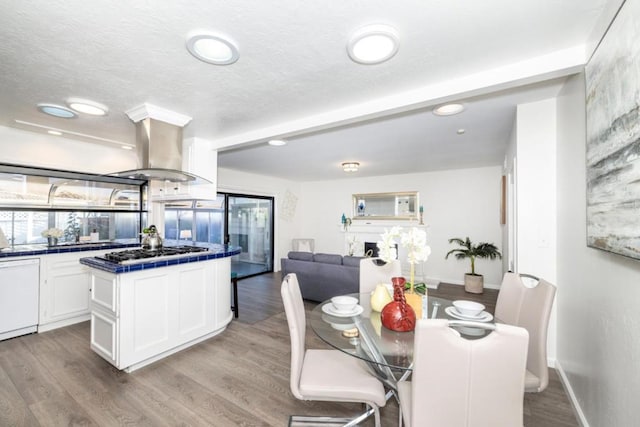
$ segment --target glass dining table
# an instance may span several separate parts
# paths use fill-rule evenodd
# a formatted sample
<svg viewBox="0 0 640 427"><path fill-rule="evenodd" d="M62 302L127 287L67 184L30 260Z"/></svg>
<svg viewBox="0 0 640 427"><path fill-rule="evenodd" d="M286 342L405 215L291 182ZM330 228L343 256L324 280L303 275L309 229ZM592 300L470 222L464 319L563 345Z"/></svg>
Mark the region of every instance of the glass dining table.
<svg viewBox="0 0 640 427"><path fill-rule="evenodd" d="M362 294L349 294L359 300L359 308L351 315L336 315L329 300L320 303L311 311L309 324L318 337L331 346L347 354L361 359L366 362L379 379L389 387L395 391L397 382L405 379L412 373L414 332L396 332L388 329L381 324L380 313L371 309L369 292ZM494 317L489 313L483 312L482 325L459 317L454 310L451 300L434 297L427 297L427 318L439 318L449 320L452 328L468 339L478 339L491 332Z"/></svg>

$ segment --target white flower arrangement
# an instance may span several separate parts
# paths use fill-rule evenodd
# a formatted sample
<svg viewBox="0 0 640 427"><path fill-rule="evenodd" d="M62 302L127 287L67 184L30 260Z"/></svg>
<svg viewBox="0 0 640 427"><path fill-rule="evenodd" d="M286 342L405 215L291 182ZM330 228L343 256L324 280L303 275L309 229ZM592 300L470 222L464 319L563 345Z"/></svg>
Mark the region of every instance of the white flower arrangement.
<svg viewBox="0 0 640 427"><path fill-rule="evenodd" d="M360 243L356 236L355 235L351 235L347 237L348 248L349 255L352 256L354 255L356 247Z"/></svg>
<svg viewBox="0 0 640 427"><path fill-rule="evenodd" d="M396 239L401 236L401 227L396 226L387 231L386 227L385 230L381 237L383 239L377 242L377 246L379 250L378 255L382 260L388 263L397 258Z"/></svg>
<svg viewBox="0 0 640 427"><path fill-rule="evenodd" d="M427 238L426 231L413 227L409 232L401 234L401 243L403 247L407 248L408 252L408 262L413 265L419 263L427 261L428 258L431 253L431 249L427 244Z"/></svg>
<svg viewBox="0 0 640 427"><path fill-rule="evenodd" d="M49 228L51 229L44 230L41 234L42 237L47 238L51 237L58 238L62 237L64 234L63 230L56 228Z"/></svg>
<svg viewBox="0 0 640 427"><path fill-rule="evenodd" d="M402 227L394 227L390 230L386 229L381 236L382 240L377 242L377 246L379 250L379 256L384 262L389 262L397 258L396 247L396 239L400 238L400 244L407 249L407 260L411 266L410 277L411 288L413 289L414 285L414 280L415 264L427 261L428 258L431 253L431 249L427 244L427 236L425 231L416 227L412 227L408 232L402 232Z"/></svg>

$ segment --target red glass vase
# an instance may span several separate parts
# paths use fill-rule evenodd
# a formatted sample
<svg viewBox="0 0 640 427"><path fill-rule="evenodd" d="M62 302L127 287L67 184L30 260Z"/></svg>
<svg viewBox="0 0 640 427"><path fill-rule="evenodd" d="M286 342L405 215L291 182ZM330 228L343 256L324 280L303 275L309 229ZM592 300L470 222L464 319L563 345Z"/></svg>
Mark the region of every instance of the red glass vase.
<svg viewBox="0 0 640 427"><path fill-rule="evenodd" d="M404 295L404 288L406 280L401 277L394 277L392 280L394 291L394 300L386 305L381 312L381 322L383 326L391 330L399 332L406 332L415 330L416 318L415 311L406 302Z"/></svg>

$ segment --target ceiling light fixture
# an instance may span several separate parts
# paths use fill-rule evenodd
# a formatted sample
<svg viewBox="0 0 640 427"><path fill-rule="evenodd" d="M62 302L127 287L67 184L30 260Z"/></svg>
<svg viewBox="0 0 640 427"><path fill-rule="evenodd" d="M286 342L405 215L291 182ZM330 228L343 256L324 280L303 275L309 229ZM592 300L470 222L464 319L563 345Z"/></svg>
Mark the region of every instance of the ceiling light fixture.
<svg viewBox="0 0 640 427"><path fill-rule="evenodd" d="M239 58L239 53L238 49L233 42L223 37L210 34L203 34L199 33L190 36L187 40L187 49L192 55L201 61L216 65L227 65L235 63Z"/></svg>
<svg viewBox="0 0 640 427"><path fill-rule="evenodd" d="M445 116L457 114L462 112L465 108L463 104L455 103L451 103L449 104L445 104L437 107L433 109L433 114L440 116Z"/></svg>
<svg viewBox="0 0 640 427"><path fill-rule="evenodd" d="M272 146L283 146L287 144L288 143L284 140L277 139L273 139L268 141L268 144Z"/></svg>
<svg viewBox="0 0 640 427"><path fill-rule="evenodd" d="M357 162L343 162L342 165L343 171L348 173L353 172L357 172L360 164Z"/></svg>
<svg viewBox="0 0 640 427"><path fill-rule="evenodd" d="M62 134L62 132L54 130L48 130L47 133L55 136L61 136Z"/></svg>
<svg viewBox="0 0 640 427"><path fill-rule="evenodd" d="M74 118L78 115L75 112L63 106L53 104L41 103L36 105L40 112L56 117L61 118Z"/></svg>
<svg viewBox="0 0 640 427"><path fill-rule="evenodd" d="M397 53L399 45L399 38L395 29L387 25L381 24L376 24L363 27L356 31L348 42L347 49L350 58L357 63L366 64L376 64L384 62L390 59Z"/></svg>
<svg viewBox="0 0 640 427"><path fill-rule="evenodd" d="M463 128L461 128L457 130L457 134L460 135L464 134L467 131Z"/></svg>
<svg viewBox="0 0 640 427"><path fill-rule="evenodd" d="M75 98L69 98L66 102L69 107L75 111L86 114L97 116L102 116L106 115L108 111L108 107L104 105L90 100Z"/></svg>

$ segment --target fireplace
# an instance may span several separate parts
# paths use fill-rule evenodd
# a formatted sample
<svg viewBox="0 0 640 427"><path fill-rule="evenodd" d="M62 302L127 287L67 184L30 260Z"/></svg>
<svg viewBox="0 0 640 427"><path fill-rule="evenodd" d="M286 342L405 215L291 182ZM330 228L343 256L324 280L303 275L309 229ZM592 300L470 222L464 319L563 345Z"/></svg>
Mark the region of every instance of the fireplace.
<svg viewBox="0 0 640 427"><path fill-rule="evenodd" d="M366 256L375 257L373 258L378 257L379 253L379 249L377 246L377 242L364 242L364 255ZM396 257L394 258L398 259L398 244L395 244L396 253Z"/></svg>

